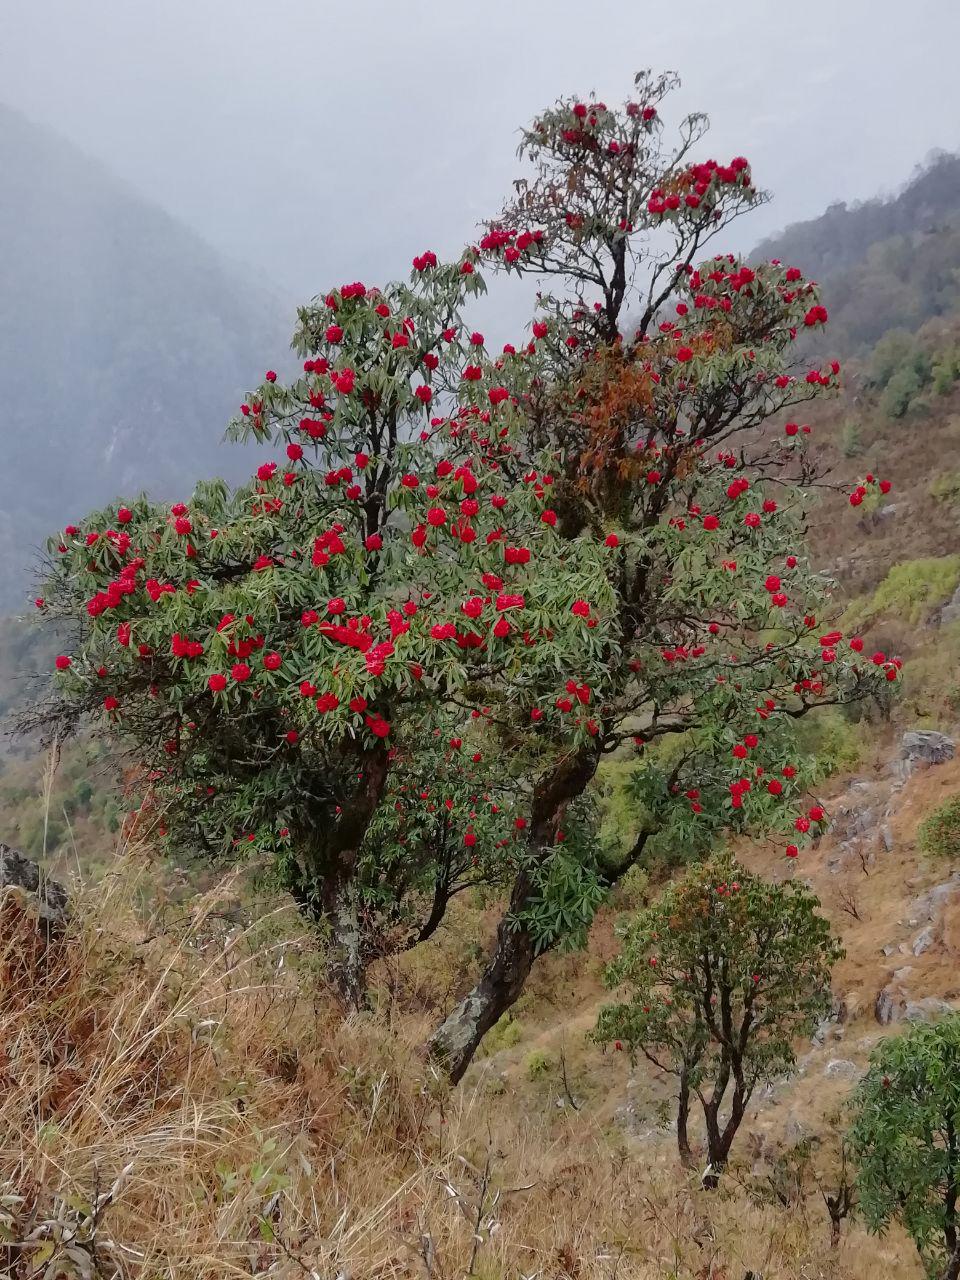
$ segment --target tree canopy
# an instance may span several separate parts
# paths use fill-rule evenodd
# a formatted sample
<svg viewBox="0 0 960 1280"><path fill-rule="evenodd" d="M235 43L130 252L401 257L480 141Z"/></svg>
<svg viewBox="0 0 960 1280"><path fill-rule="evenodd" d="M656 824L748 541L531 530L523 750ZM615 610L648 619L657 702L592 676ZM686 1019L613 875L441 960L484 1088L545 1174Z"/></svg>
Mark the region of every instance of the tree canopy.
<svg viewBox="0 0 960 1280"><path fill-rule="evenodd" d="M960 1016L951 1015L932 1025L917 1024L902 1035L882 1041L871 1054L870 1066L854 1096L850 1143L858 1165L857 1186L862 1214L870 1229L881 1231L893 1220L900 1220L916 1244L929 1276L953 1280L960 1274L960 1241L957 1230L957 1200L960 1187Z"/></svg>
<svg viewBox="0 0 960 1280"><path fill-rule="evenodd" d="M827 321L815 284L781 261L753 267L728 254L702 259L706 245L761 197L745 158L695 160L706 119L692 115L669 142L659 108L675 81L642 73L623 107L562 99L524 131L521 151L532 166L503 212L453 263L418 254L408 283L343 285L301 310L294 342L304 372L288 385L271 372L246 399L230 433L273 451L250 484L234 490L215 480L170 509L141 498L94 513L53 540L43 609L76 624L76 644L61 657L61 728L92 711L129 742L167 813L169 835L217 852L250 845L274 854L287 887L332 934L333 976L345 1000L361 1001L364 954L375 954L411 903L440 911L476 870L508 899L482 977L436 1031L431 1045L458 1078L485 1033L518 995L539 952L582 935L603 890L642 856L646 839L673 817L714 834L759 823L780 834L791 857L824 819L791 755L790 725L818 706L861 698L898 674L899 663L836 630L829 615L829 581L814 569L803 544L804 514L815 472L806 456L802 405L837 386L839 365L809 368L793 359L795 337ZM649 820L618 859L599 865L589 788L602 758L631 752ZM495 355L462 312L499 270L535 276L548 287L526 337ZM460 778L463 743L479 767L496 759L500 777ZM870 474L849 493L855 506L890 486ZM662 741L681 744L665 763Z"/></svg>
<svg viewBox="0 0 960 1280"><path fill-rule="evenodd" d="M681 1157L689 1164L688 1114L692 1098L700 1102L706 1127L709 1175L714 1182L727 1161L733 1140L757 1085L789 1073L795 1065L795 1040L814 1031L817 1020L830 1009L830 970L842 952L825 919L816 912L820 902L797 880L775 885L752 873L727 852L693 868L652 906L641 912L623 929L621 953L606 970L609 985L628 988L628 1000L603 1007L595 1035L603 1042L618 1041L678 1081L678 1141Z"/></svg>

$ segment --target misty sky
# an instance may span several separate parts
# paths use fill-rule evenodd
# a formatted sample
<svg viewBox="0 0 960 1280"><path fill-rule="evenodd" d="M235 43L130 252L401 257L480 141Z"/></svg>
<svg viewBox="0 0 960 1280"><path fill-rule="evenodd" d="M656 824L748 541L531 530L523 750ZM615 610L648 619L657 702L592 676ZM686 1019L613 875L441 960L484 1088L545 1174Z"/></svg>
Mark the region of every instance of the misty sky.
<svg viewBox="0 0 960 1280"><path fill-rule="evenodd" d="M685 79L675 110L705 109L714 123L703 150L722 159L744 152L775 201L742 222L735 236L743 249L790 221L818 214L831 199L856 199L896 188L931 149L960 147L960 5L954 0L724 0L660 0L488 0L475 4L430 0L151 0L0 0L0 98L65 135L291 298L304 298L348 278L376 282L406 272L415 251L455 252L498 205L516 171L516 128L559 93L571 91L622 101L637 68L676 69Z"/></svg>

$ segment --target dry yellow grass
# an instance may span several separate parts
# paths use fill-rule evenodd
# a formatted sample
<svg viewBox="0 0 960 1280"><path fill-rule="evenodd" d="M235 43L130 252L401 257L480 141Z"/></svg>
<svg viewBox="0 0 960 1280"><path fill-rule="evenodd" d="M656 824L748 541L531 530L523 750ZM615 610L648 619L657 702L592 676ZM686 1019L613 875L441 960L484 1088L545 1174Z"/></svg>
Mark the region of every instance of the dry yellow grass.
<svg viewBox="0 0 960 1280"><path fill-rule="evenodd" d="M313 951L293 915L280 906L254 927L243 927L219 913L231 886L195 901L188 917L163 932L134 911L141 850L131 849L97 891L82 892L67 936L46 945L19 897L4 897L0 921L0 1274L21 1278L93 1276L194 1280L244 1276L368 1278L602 1280L741 1280L749 1269L768 1280L918 1276L911 1249L898 1237L874 1243L854 1227L831 1253L827 1218L815 1194L788 1211L772 1205L744 1180L710 1196L680 1175L663 1149L646 1159L593 1117L494 1093L482 1068L470 1087L451 1094L416 1051L424 1021L391 1005L374 1015L342 1022L316 982Z"/></svg>

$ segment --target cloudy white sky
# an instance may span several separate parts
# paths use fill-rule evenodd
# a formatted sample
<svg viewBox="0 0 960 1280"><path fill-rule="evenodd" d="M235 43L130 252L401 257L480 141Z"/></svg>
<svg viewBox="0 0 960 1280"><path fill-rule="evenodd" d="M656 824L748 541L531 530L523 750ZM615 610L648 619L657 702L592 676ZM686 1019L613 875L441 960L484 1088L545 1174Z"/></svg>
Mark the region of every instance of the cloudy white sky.
<svg viewBox="0 0 960 1280"><path fill-rule="evenodd" d="M592 90L611 101L627 96L634 69L677 69L684 79L676 110L705 109L713 122L704 150L722 157L744 152L775 201L739 225L743 247L786 223L816 214L833 199L854 200L897 187L933 147L960 147L960 4L955 0L680 0L442 0L0 0L0 98L72 140L284 293L303 298L345 277L374 281L405 270L414 251L455 251L497 206L515 171L516 128L560 92Z"/></svg>

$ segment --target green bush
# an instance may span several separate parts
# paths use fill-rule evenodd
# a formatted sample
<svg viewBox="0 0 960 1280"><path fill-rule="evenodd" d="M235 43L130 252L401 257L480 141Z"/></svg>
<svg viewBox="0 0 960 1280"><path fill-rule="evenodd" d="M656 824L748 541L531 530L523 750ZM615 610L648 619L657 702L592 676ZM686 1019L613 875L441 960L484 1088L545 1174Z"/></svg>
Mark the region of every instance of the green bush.
<svg viewBox="0 0 960 1280"><path fill-rule="evenodd" d="M936 501L954 505L960 502L960 471L952 470L940 473L934 477L930 484L929 489L930 496Z"/></svg>
<svg viewBox="0 0 960 1280"><path fill-rule="evenodd" d="M860 598L851 604L843 618L843 629L849 632L863 629L885 615L893 616L900 622L916 626L936 608L948 600L960 582L960 554L905 561L894 566L878 586L871 597Z"/></svg>
<svg viewBox="0 0 960 1280"><path fill-rule="evenodd" d="M871 1053L869 1069L857 1087L851 1103L854 1120L848 1139L856 1163L859 1210L869 1230L880 1234L894 1221L899 1221L913 1239L928 1278L956 1276L950 1264L956 1245L955 1217L957 1154L956 1119L960 1105L960 1016L952 1015L930 1025L918 1024L902 1035L883 1040Z"/></svg>
<svg viewBox="0 0 960 1280"><path fill-rule="evenodd" d="M484 1039L482 1049L483 1056L490 1056L502 1050L513 1047L521 1041L523 1034L523 1028L520 1019L514 1016L512 1011L507 1011L498 1021Z"/></svg>
<svg viewBox="0 0 960 1280"><path fill-rule="evenodd" d="M840 442L840 448L845 457L850 458L857 456L863 452L863 444L860 424L854 420L847 420L841 429Z"/></svg>
<svg viewBox="0 0 960 1280"><path fill-rule="evenodd" d="M884 390L900 371L912 369L916 372L918 352L916 338L905 329L893 329L884 334L875 345L871 360L870 375L870 384L880 390Z"/></svg>
<svg viewBox="0 0 960 1280"><path fill-rule="evenodd" d="M815 759L817 778L824 778L856 768L862 758L864 741L864 733L838 708L823 708L813 715L799 722L797 726L797 736L801 750Z"/></svg>
<svg viewBox="0 0 960 1280"><path fill-rule="evenodd" d="M528 1079L535 1080L541 1078L549 1073L552 1067L552 1061L548 1054L541 1050L534 1050L526 1057L524 1065Z"/></svg>
<svg viewBox="0 0 960 1280"><path fill-rule="evenodd" d="M923 852L933 855L945 857L955 857L960 855L960 793L946 801L929 815L921 824L918 830L918 846Z"/></svg>
<svg viewBox="0 0 960 1280"><path fill-rule="evenodd" d="M614 891L614 905L623 910L637 910L646 905L649 891L649 874L640 864L634 864L620 879Z"/></svg>
<svg viewBox="0 0 960 1280"><path fill-rule="evenodd" d="M932 383L935 394L940 395L948 395L957 381L960 377L960 349L954 348L948 351L941 352L935 360L932 371Z"/></svg>
<svg viewBox="0 0 960 1280"><path fill-rule="evenodd" d="M923 389L923 381L918 371L912 367L903 367L893 376L887 385L880 399L880 410L889 418L899 418L904 416Z"/></svg>

